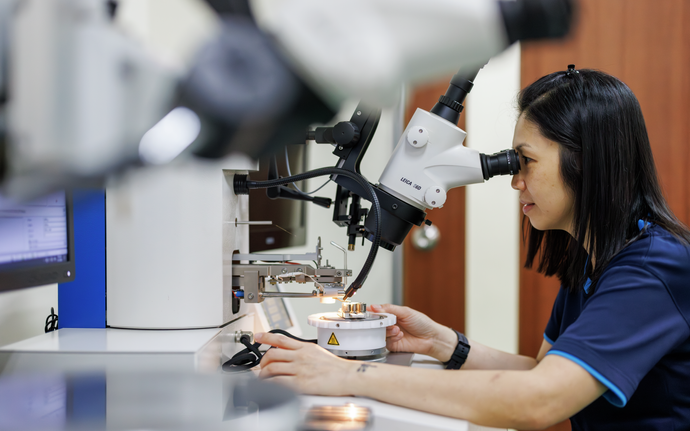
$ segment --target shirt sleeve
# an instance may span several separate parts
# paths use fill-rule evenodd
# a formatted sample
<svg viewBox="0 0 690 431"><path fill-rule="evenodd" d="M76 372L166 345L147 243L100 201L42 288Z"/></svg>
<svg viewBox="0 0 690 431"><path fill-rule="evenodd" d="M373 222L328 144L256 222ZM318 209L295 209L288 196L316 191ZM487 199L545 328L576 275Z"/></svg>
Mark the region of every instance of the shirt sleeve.
<svg viewBox="0 0 690 431"><path fill-rule="evenodd" d="M665 283L647 270L632 266L619 266L607 270L601 278L595 292L585 305L579 318L560 335L548 353L563 356L579 364L610 390L603 396L613 404L620 407L624 406L635 391L639 383L663 356L688 338L690 330L667 290Z"/></svg>

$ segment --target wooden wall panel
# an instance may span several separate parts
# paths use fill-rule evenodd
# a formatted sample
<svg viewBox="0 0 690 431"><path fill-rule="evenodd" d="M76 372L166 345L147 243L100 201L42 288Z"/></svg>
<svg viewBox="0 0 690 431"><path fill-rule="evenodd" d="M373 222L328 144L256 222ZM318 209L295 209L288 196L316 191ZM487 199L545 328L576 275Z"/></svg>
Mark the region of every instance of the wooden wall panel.
<svg viewBox="0 0 690 431"><path fill-rule="evenodd" d="M681 101L682 105L680 106L681 116L680 122L683 132L675 146L685 146L685 152L681 152L679 159L684 161L687 166L690 161L690 74L683 72L680 91L681 93ZM682 17L683 27L683 31L682 36L683 44L680 48L681 52L680 61L680 69L685 71L690 70L690 24L690 1L684 1L681 6L682 10L678 15ZM685 224L690 226L690 169L685 168L683 171L684 175L679 177L679 181L683 182L686 188L686 192L684 197L685 203L685 214L678 212L675 214L681 218Z"/></svg>
<svg viewBox="0 0 690 431"><path fill-rule="evenodd" d="M523 44L521 64L521 82L522 88L545 74L566 69L568 64L575 64L577 68L589 68L598 69L616 76L628 84L639 99L646 122L656 163L664 193L676 215L686 224L690 223L690 171L687 167L690 161L690 28L690 0L581 0L579 20L571 37L567 41ZM535 355L542 341L542 335L559 285L558 280L545 278L535 271L520 270L520 338L519 349L522 354ZM552 429L569 429L569 423ZM524 263L525 249L521 244L521 257Z"/></svg>
<svg viewBox="0 0 690 431"><path fill-rule="evenodd" d="M403 300L404 304L421 311L440 323L463 332L465 327L465 187L450 190L446 204L442 209L428 211L428 218L440 229L441 237L438 245L433 251L422 251L415 249L411 242L411 233L403 243L404 278ZM413 91L407 105L405 122L407 123L418 107L428 111L446 91L451 76L434 84L416 87ZM464 115L461 115L459 128L464 128Z"/></svg>
<svg viewBox="0 0 690 431"><path fill-rule="evenodd" d="M665 0L661 2L650 0L583 0L581 4L580 18L572 37L565 42L524 44L522 52L522 87L548 73L566 69L567 64L573 63L579 68L592 68L601 70L616 76L628 84L639 99L646 121L664 193L676 214L687 223L690 222L688 202L687 198L690 192L687 181L679 181L678 174L684 174L688 159L687 145L678 144L688 137L687 123L690 118L688 111L688 60L690 49L690 32L684 24L689 14L690 0Z"/></svg>

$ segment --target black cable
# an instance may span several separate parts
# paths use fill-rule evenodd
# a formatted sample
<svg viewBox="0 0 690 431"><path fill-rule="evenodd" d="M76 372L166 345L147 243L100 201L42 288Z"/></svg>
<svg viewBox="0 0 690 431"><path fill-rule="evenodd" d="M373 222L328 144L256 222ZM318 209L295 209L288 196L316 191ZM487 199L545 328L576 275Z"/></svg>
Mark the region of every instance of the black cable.
<svg viewBox="0 0 690 431"><path fill-rule="evenodd" d="M246 348L236 354L222 365L222 370L229 372L234 372L248 370L259 364L264 355L259 351L259 347L263 344L257 342L252 344L249 335L242 335L240 341ZM297 337L284 330L278 329L268 331L271 333L277 333L302 342L317 343L316 339L305 340Z"/></svg>
<svg viewBox="0 0 690 431"><path fill-rule="evenodd" d="M51 332L58 329L58 315L54 313L54 307L51 307L51 311L49 316L46 318L45 327L44 326L45 333Z"/></svg>
<svg viewBox="0 0 690 431"><path fill-rule="evenodd" d="M295 189L300 192L309 195L311 195L317 192L327 185L331 180L332 179L328 179L328 180L315 190L311 192L305 192L300 189L297 185L296 183L292 183ZM285 157L286 165L288 176L292 176L292 174L290 168L289 158L287 146L285 148Z"/></svg>
<svg viewBox="0 0 690 431"><path fill-rule="evenodd" d="M255 181L247 180L244 186L248 189L257 189L273 187L325 175L341 175L350 178L359 184L369 195L375 220L375 227L374 238L367 258L360 272L357 277L345 291L345 299L351 297L362 286L368 275L375 259L380 244L381 236L381 210L380 203L372 185L360 175L351 171L345 169L332 167L326 167L287 177L272 180L262 181Z"/></svg>

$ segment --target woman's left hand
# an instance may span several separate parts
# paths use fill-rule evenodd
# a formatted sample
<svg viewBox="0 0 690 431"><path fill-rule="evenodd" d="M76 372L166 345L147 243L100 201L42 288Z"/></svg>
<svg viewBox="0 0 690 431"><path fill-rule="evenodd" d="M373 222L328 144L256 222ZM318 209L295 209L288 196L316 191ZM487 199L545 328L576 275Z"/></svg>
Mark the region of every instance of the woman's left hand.
<svg viewBox="0 0 690 431"><path fill-rule="evenodd" d="M341 396L352 395L348 390L348 378L356 369L359 363L339 358L315 344L302 342L292 339L281 334L267 333L257 333L254 337L255 341L277 347L268 351L261 360L261 369L259 377L263 379L270 378L275 381L286 385L301 393L316 395Z"/></svg>

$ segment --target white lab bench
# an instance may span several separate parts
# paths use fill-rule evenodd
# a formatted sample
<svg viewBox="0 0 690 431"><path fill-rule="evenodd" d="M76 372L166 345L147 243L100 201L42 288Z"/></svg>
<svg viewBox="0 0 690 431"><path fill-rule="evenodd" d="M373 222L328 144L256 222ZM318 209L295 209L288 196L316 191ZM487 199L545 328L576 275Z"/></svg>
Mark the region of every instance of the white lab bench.
<svg viewBox="0 0 690 431"><path fill-rule="evenodd" d="M146 371L212 371L218 368L221 358L234 354L239 345L229 340L234 337L234 331L242 328L230 325L222 329L210 329L178 331L146 331L111 329L63 329L9 345L0 347L0 374L31 371L44 372L62 371L69 372L91 370L101 367L107 372ZM366 398L356 397L337 397L299 396L302 414L310 407L317 405L340 406L348 403L371 408L373 415L373 422L369 431L417 431L421 430L440 431L469 431L490 430L461 420L392 405ZM393 355L408 355L400 362L409 364L413 367L442 369L442 364L429 356L420 355L402 354Z"/></svg>

